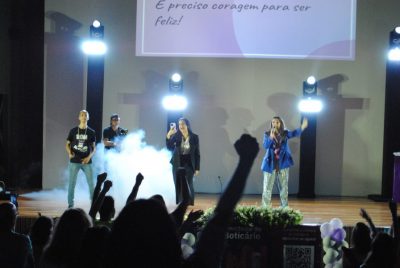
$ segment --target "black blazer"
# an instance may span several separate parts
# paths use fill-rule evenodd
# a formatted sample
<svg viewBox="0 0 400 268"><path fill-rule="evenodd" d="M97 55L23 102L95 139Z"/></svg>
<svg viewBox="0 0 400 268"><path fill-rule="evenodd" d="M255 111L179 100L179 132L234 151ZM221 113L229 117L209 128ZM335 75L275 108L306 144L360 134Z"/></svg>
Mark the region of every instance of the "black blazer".
<svg viewBox="0 0 400 268"><path fill-rule="evenodd" d="M174 168L178 168L180 165L180 148L182 141L182 135L179 131L177 133L170 137L170 139L166 139L166 144L167 148L171 151L173 151L173 154L170 162L173 166ZM189 135L190 151L190 157L192 166L194 170L194 171L199 170L200 170L200 159L199 140L198 135L194 134L195 133L190 133Z"/></svg>

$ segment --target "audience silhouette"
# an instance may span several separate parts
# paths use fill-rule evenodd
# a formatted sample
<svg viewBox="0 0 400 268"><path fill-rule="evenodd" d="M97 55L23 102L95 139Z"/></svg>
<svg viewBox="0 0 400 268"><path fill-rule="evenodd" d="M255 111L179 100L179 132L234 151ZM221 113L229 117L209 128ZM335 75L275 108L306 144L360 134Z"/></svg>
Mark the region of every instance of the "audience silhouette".
<svg viewBox="0 0 400 268"><path fill-rule="evenodd" d="M204 212L200 210L189 212L184 220L190 200L190 192L185 169L177 169L176 176L182 186L182 200L173 211L169 213L163 197L157 194L147 199L137 199L137 194L144 177L141 173L137 173L135 183L123 209L115 219L115 206L113 196L106 196L113 183L107 179L107 173L98 174L93 196L93 201L88 214L80 208L68 208L56 222L54 230L52 218L40 215L31 228L29 237L14 232L17 214L16 206L9 202L0 204L0 264L8 263L10 267L150 267L219 267L223 256L225 237L235 208L243 193L250 170L259 151L259 146L256 139L245 133L235 142L234 147L239 157L237 166L225 190L222 194L208 222L200 230L197 221ZM368 223L358 222L352 230L350 248L343 248L343 268L362 267L369 267L389 268L400 267L399 256L399 229L396 202L390 201L389 206L393 221L391 234L379 232L365 209L360 208L360 215ZM96 219L99 212L100 218Z"/></svg>
<svg viewBox="0 0 400 268"><path fill-rule="evenodd" d="M0 266L5 264L9 267L33 267L33 256L31 242L27 236L14 232L16 221L17 214L17 210L14 204L10 202L0 203Z"/></svg>
<svg viewBox="0 0 400 268"><path fill-rule="evenodd" d="M39 214L39 216L31 227L29 235L32 243L34 262L36 267L38 266L43 252L44 247L46 246L50 238L53 228L54 223L52 218L45 216L43 216Z"/></svg>
<svg viewBox="0 0 400 268"><path fill-rule="evenodd" d="M76 267L78 256L81 249L84 236L88 228L92 226L92 222L87 213L79 208L70 208L65 211L58 220L51 238L48 245L45 248L43 252L39 267Z"/></svg>

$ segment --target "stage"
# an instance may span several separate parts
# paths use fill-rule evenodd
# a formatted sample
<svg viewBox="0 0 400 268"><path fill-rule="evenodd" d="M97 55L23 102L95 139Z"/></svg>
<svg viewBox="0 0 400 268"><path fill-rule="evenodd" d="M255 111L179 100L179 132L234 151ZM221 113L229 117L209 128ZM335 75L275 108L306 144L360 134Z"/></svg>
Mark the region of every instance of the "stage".
<svg viewBox="0 0 400 268"><path fill-rule="evenodd" d="M376 202L366 198L350 197L318 197L314 199L299 199L295 197L289 197L289 203L290 207L301 211L304 217L303 224L315 224L319 225L325 222L329 221L333 218L340 218L345 226L353 226L359 221L364 221L359 214L359 209L363 208L367 210L376 226L387 227L391 226L391 216L387 202ZM28 198L23 195L18 197L19 209L19 217L26 218L36 218L39 212L43 215L54 217L59 217L67 207L67 202L56 198L50 198L47 200L42 199ZM200 209L204 210L209 208L215 206L219 198L219 194L196 194L195 206L189 207L188 211ZM261 195L244 195L240 202L240 205L251 205L260 206L261 202ZM273 196L273 206L279 206L279 196ZM82 208L88 211L89 207L88 203L82 205ZM117 207L117 212L121 209ZM168 208L173 210L173 207Z"/></svg>

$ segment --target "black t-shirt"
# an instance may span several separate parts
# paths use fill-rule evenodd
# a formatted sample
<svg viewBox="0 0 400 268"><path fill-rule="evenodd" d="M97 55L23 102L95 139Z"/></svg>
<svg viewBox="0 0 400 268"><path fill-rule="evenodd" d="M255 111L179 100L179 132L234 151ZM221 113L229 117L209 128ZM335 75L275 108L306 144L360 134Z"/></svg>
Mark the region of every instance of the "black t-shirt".
<svg viewBox="0 0 400 268"><path fill-rule="evenodd" d="M106 128L103 131L103 139L108 139L108 141L112 141L112 142L116 140L116 139L126 135L126 130L119 127L118 127L116 131L113 130L111 126ZM105 146L106 149L110 149L114 147L109 146Z"/></svg>
<svg viewBox="0 0 400 268"><path fill-rule="evenodd" d="M81 129L78 127L74 127L76 128L71 129L67 138L70 143L70 148L74 155L74 157L70 159L70 163L81 163L83 158L87 157L94 149L92 145L96 142L95 131L89 127L85 129ZM92 162L90 158L89 164Z"/></svg>

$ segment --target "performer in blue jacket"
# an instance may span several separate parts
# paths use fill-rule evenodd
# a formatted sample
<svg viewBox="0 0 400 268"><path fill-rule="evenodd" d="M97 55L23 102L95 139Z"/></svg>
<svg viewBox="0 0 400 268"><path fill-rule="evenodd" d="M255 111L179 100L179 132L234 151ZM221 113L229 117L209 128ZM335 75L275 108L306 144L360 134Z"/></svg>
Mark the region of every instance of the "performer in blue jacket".
<svg viewBox="0 0 400 268"><path fill-rule="evenodd" d="M276 116L272 118L270 125L270 130L266 131L264 135L263 145L266 150L266 153L263 159L261 167L264 174L264 181L262 199L262 206L271 206L271 198L274 182L277 181L278 189L280 193L280 197L281 207L285 207L288 206L288 190L289 168L294 164L288 144L288 139L295 137L299 137L304 129L308 126L308 122L307 118L303 118L301 127L292 131L286 129L283 121L280 117Z"/></svg>

